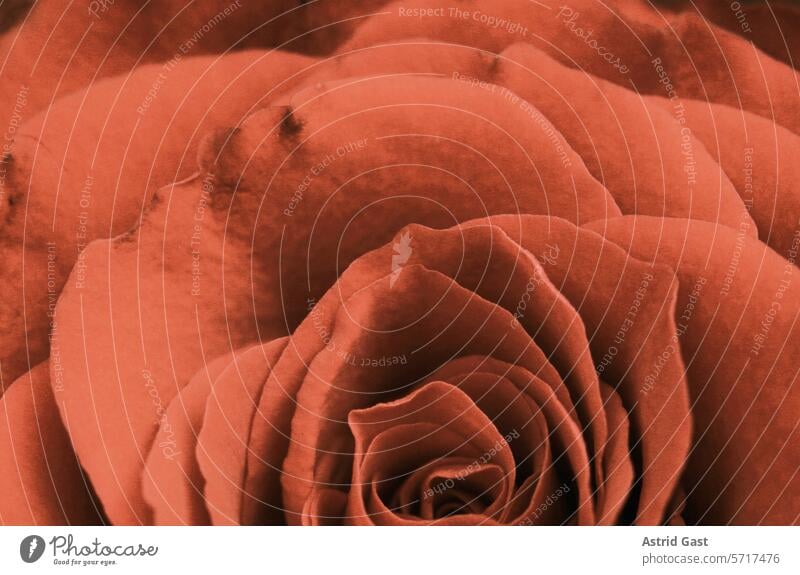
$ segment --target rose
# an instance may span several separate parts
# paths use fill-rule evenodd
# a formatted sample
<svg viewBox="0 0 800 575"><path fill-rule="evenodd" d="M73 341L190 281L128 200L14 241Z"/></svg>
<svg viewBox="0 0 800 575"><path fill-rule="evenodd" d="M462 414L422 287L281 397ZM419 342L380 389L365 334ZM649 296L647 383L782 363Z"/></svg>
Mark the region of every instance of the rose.
<svg viewBox="0 0 800 575"><path fill-rule="evenodd" d="M112 522L348 522L585 523L689 521L789 523L796 515L790 482L796 463L788 447L797 408L788 353L774 342L795 341L796 278L791 164L774 160L794 147L796 135L748 112L675 99L648 98L557 63L525 44L511 45L496 59L474 49L421 41L354 52L375 30L367 24L340 57L316 67L304 89L249 117L238 128L209 136L200 155L201 175L161 191L135 233L93 245L84 253L86 281L65 291L59 303L49 369L58 404L45 397L49 422L58 408L68 432L54 424L52 436L71 441ZM663 77L681 94L692 82L664 55L665 70L636 66L636 78L652 77L653 93L665 96ZM38 387L18 381L9 412L29 422L23 399ZM46 483L36 489L46 510L55 504ZM18 464L9 448L12 464L41 479L43 468ZM756 171L760 201L747 204ZM755 239L759 231L784 259ZM80 474L65 474L65 484L74 486ZM432 72L443 79L407 75Z"/></svg>
<svg viewBox="0 0 800 575"><path fill-rule="evenodd" d="M289 521L313 523L340 516L347 522L389 524L438 519L440 523L544 522L615 523L632 486L633 468L627 450L629 423L619 395L595 376L581 319L547 278L571 268L576 277L573 296L581 294L595 313L625 318L625 299L645 281L653 295L641 312L648 330L668 319L658 304L674 296L672 279L647 266L635 267L620 285L614 278L617 299L598 282L581 287L576 268L597 263L603 241L564 222L532 217L502 217L441 232L411 227L414 251L393 287L386 276L392 245L367 255L353 263L317 307L332 332L328 343L320 342L314 322L306 320L295 332L263 385L261 404L277 403L277 418L292 419L292 430L282 471L282 503ZM676 478L683 459L674 455L688 446L688 421L682 366L674 364L658 405L671 413L665 418L642 403L641 418L656 429L668 418L672 436L659 456L643 445L650 469L642 485L641 522L658 521L669 499L671 478ZM516 330L508 319L528 277L542 277L536 308L520 320L525 330ZM360 368L362 359L391 352L412 357L407 366L374 370ZM562 247L565 260L546 272L531 254L543 254L554 244ZM463 469L472 470L441 498L424 496L437 480L460 476ZM281 442L271 429L286 429L280 425L262 426L256 418L252 437L273 445ZM565 482L569 496L538 517L534 511ZM619 352L630 362L646 338L632 331ZM602 264L624 267L632 262L620 251L601 259ZM343 481L342 470L352 470L349 491L334 488ZM267 476L276 462L266 460L260 470ZM572 375L561 381L557 366ZM596 346L614 343L601 337ZM588 324L590 334L602 326ZM266 491L255 498L269 501ZM510 238L522 237L525 247Z"/></svg>

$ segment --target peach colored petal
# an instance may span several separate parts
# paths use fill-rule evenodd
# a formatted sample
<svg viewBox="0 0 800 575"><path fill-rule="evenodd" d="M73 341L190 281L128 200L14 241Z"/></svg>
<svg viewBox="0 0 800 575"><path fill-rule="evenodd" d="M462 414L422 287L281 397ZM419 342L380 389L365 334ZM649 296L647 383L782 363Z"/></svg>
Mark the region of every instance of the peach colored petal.
<svg viewBox="0 0 800 575"><path fill-rule="evenodd" d="M494 449L491 461L501 471L499 483L495 485L493 503L479 513L490 517L499 512L510 496L514 485L515 471L514 459L506 442L492 423L472 401L469 397L458 389L443 382L432 382L400 400L350 412L348 418L355 440L354 469L348 509L356 512L349 515L348 520L356 523L381 521L381 516L374 516L363 503L372 486L383 492L387 483L403 479L423 465L443 458L445 468L451 457L481 458ZM469 510L472 499L463 500L463 511ZM445 477L454 472L443 469L441 477ZM432 498L428 498L421 507L424 514L425 503L432 504ZM463 481L474 479L469 472ZM441 518L433 515L427 519L434 521Z"/></svg>
<svg viewBox="0 0 800 575"><path fill-rule="evenodd" d="M551 138L551 147L574 148L592 175L606 187L623 212L674 217L689 217L723 223L735 228L749 216L727 176L695 137L684 130L675 110L662 110L658 105L628 89L564 65L527 43L517 42L495 56L470 46L449 44L425 39L407 39L400 42L345 51L316 65L312 78L320 81L353 76L420 73L433 73L451 77L475 90L498 92L521 106L531 105L539 129ZM687 173L686 146L691 150L692 173Z"/></svg>
<svg viewBox="0 0 800 575"><path fill-rule="evenodd" d="M682 323L681 349L686 361L695 430L686 472L682 482L688 501L682 516L690 523L733 524L789 524L797 520L798 496L798 451L792 447L797 442L800 405L796 356L800 294L796 286L799 279L797 268L761 244L727 229L695 221L677 220L654 220L644 217L606 221L604 234L637 257L666 263L676 269L681 285L676 315Z"/></svg>
<svg viewBox="0 0 800 575"><path fill-rule="evenodd" d="M800 151L800 136L760 116L735 108L698 101L690 100L680 102L685 110L687 124L702 143L719 161L734 184L757 228L759 239L787 258L799 249L798 228L800 224L800 200L796 191L800 185L800 166L794 159ZM732 226L751 237L753 229L745 226Z"/></svg>
<svg viewBox="0 0 800 575"><path fill-rule="evenodd" d="M43 363L13 383L0 400L0 468L4 469L0 477L0 525L96 525L104 522L101 508L94 498L90 484L82 470L70 444L68 430L62 423L50 383L47 363ZM67 423L70 428L75 422L68 418Z"/></svg>
<svg viewBox="0 0 800 575"><path fill-rule="evenodd" d="M349 412L403 391L405 381L411 381L448 359L464 354L485 354L525 366L555 389L560 385L558 375L533 342L510 326L510 313L468 292L440 274L414 265L405 268L396 283L390 288L388 278L370 284L348 300L332 322L329 342L308 364L308 372L297 395L298 406L292 424L292 439L283 469L284 503L291 513L317 481L324 485L342 469L341 462L347 460L351 442L340 424ZM385 367L371 368L363 363L363 358L406 358ZM320 337L313 330L313 312L303 336L313 342ZM301 342L299 329L293 339Z"/></svg>
<svg viewBox="0 0 800 575"><path fill-rule="evenodd" d="M590 175L579 158L567 147L563 152L572 159L569 168L530 115L498 94L477 90L451 79L417 75L354 79L309 88L286 101L286 108L264 110L249 117L239 130L209 148L218 182L235 195L230 219L241 222L248 240L280 269L261 287L276 315L271 321L294 328L307 313L307 297L319 299L358 255L386 244L403 225L414 223L443 228L467 219L501 213L531 213L558 214L576 223L620 214L608 192Z"/></svg>
<svg viewBox="0 0 800 575"><path fill-rule="evenodd" d="M538 414L544 415L546 425L536 430L523 431L524 425L519 423L509 431L501 427L506 434L517 432L521 437L512 443L512 450L522 447L526 436L533 431L533 437L539 437L540 430L546 430L545 439L547 448L543 462L547 462L546 466L533 468L532 482L517 491L510 518L517 522L534 524L548 522L552 523L575 522L586 525L593 524L595 520L592 486L592 470L582 429L571 420L563 406L543 382L521 367L503 362L490 357L462 357L445 365L437 374L455 382L459 387L479 393L474 387L475 380L492 381L512 384L520 396L513 401L528 404L528 409L535 413L528 419L536 421ZM576 505L572 510L561 500L561 515L551 508L546 515L537 513L538 506L547 496L551 495L559 484L577 486ZM516 456L517 466L523 465L532 456L529 452ZM497 383L483 391L486 396L497 396ZM477 399L475 395L470 394L473 400L485 403L485 398ZM567 477L562 471L565 466L569 468ZM550 451L554 459L550 463Z"/></svg>
<svg viewBox="0 0 800 575"><path fill-rule="evenodd" d="M602 525L612 525L616 523L624 505L627 500L635 478L635 471L630 460L629 446L629 427L628 414L618 394L607 385L603 384L601 388L606 412L609 416L609 425L610 433L607 449L604 457L603 466L607 473L605 480L598 488L599 493L598 512L598 523Z"/></svg>
<svg viewBox="0 0 800 575"><path fill-rule="evenodd" d="M250 296L261 272L252 267L250 247L225 236L224 207L217 208L210 198L212 185L197 178L164 190L137 231L111 240L94 242L85 250L85 277L77 267L57 305L53 341L61 348L65 372L72 376L65 383L63 408L85 415L86 423L73 431L72 440L114 523L149 522L150 512L141 499L140 474L158 427L157 412L164 409L209 357L217 357L231 352L270 334L258 331ZM107 446L108 457L98 446Z"/></svg>
<svg viewBox="0 0 800 575"><path fill-rule="evenodd" d="M500 56L489 79L517 93L541 109L566 138L595 178L606 186L623 213L699 219L735 227L750 218L727 175L694 135L683 128L674 109L663 109L634 91L561 64L525 43L516 43L505 49Z"/></svg>
<svg viewBox="0 0 800 575"><path fill-rule="evenodd" d="M674 313L678 287L672 271L664 266L652 266L631 257L617 246L588 231L575 228L569 223L551 218L502 216L491 218L492 224L504 229L509 236L537 257L543 257L553 245L558 245L562 254L548 269L550 279L578 311L586 325L593 356L601 377L619 393L629 413L637 441L636 449L641 455L638 471L640 492L636 520L640 524L658 524L681 472L689 446L691 422L683 361L679 354L672 354L663 361L660 385L648 391L644 386L653 368L653 363L676 332ZM486 225L481 220L467 225Z"/></svg>
<svg viewBox="0 0 800 575"><path fill-rule="evenodd" d="M798 81L795 70L757 50L745 39L718 27L695 13L683 12L676 14L654 10L651 3L615 0L600 5L594 0L574 0L567 5L559 0L544 0L535 2L503 5L502 17L519 25L511 34L505 26L492 27L472 18L461 20L454 26L451 18L407 18L399 11L430 7L422 0L406 0L387 5L382 13L366 23L342 49L343 51L404 38L424 37L446 42L474 46L495 53L522 39L562 62L641 93L657 95L665 95L661 71L654 70L659 58L668 80L682 96L739 107L774 120L796 133L800 133L800 123L790 102L796 102ZM448 0L438 4L446 11L456 8L474 13L492 14L497 8L487 0ZM611 58L598 57L598 51L582 37L588 30Z"/></svg>
<svg viewBox="0 0 800 575"><path fill-rule="evenodd" d="M174 398L158 420L159 428L150 448L142 478L142 490L145 501L153 509L153 522L160 525L206 525L211 523L203 497L203 477L195 456L195 448L206 408L206 402L214 382L224 371L231 362L232 355L227 354L210 362L193 376Z"/></svg>
<svg viewBox="0 0 800 575"><path fill-rule="evenodd" d="M277 487L272 494L265 490L262 484L256 491L248 490L247 479L247 463L251 453L251 441L252 423L267 374L287 344L286 338L281 338L238 354L215 382L208 398L202 428L199 434L196 453L199 467L205 480L204 492L212 521L214 525L249 524L255 514L252 508L272 504L273 508L268 511L274 520L280 517L280 508L274 505L280 498Z"/></svg>

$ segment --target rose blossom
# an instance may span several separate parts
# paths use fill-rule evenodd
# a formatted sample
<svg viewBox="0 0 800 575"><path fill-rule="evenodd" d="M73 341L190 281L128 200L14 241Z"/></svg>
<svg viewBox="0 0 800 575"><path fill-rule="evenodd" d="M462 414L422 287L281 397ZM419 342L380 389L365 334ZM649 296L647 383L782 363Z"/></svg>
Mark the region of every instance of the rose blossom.
<svg viewBox="0 0 800 575"><path fill-rule="evenodd" d="M253 52L223 56L216 64L189 59L182 74L212 66L224 75L252 62L258 70L225 108L214 109L214 83L182 113L185 122L208 121L201 134L173 126L162 96L148 102L149 134L170 134L158 165L147 140L134 144L135 155L112 152L96 187L122 190L125 218L147 205L131 231L86 246L57 300L49 360L13 383L3 397L1 458L19 473L5 479L6 493L28 493L24 504L0 497L3 521L199 524L536 524L795 523L798 517L796 429L800 404L796 389L798 221L797 122L792 112L796 71L688 12L669 16L674 27L665 32L663 14L635 3L618 3L618 17L586 0L571 6L583 31L579 36L541 7L449 1L442 17L403 18L394 4L364 23L336 53L319 59ZM26 163L39 149L30 142L19 156L33 196L60 167ZM525 37L474 18L453 23L449 10L457 5L517 24ZM114 180L116 168L137 162L159 166L155 181L140 168ZM627 67L625 75L598 55L585 30ZM68 122L75 99L54 105L54 117ZM70 153L83 163L93 143L86 136ZM109 124L134 134L123 113Z"/></svg>

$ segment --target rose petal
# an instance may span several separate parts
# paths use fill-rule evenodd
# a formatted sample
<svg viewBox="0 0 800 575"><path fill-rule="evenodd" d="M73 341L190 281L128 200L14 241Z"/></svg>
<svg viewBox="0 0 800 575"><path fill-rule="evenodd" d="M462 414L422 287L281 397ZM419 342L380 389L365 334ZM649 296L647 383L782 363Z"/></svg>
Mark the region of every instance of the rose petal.
<svg viewBox="0 0 800 575"><path fill-rule="evenodd" d="M293 339L305 347L319 340L323 347L311 361L307 361L308 373L297 395L298 405L302 406L295 414L292 426L292 440L283 469L284 503L289 511L294 511L312 485L309 481L317 474L337 473L341 466L337 463L351 448L347 434L342 432L340 423L349 411L379 400L388 394L402 392L399 382L412 381L440 363L459 354L487 354L525 366L555 389L560 386L558 375L535 344L510 326L510 314L456 285L444 276L413 265L405 268L394 286L389 287L388 278L373 283L356 294L333 318L311 315L302 334L299 329ZM405 363L391 361L392 365L376 370L362 364L362 358L405 357ZM321 342L313 324L320 320L332 326L327 345ZM292 354L281 359L294 362L299 360ZM371 331L371 338L364 337L364 329Z"/></svg>
<svg viewBox="0 0 800 575"><path fill-rule="evenodd" d="M755 223L761 240L787 258L798 251L798 227L800 223L800 199L796 193L800 180L800 166L793 160L800 150L800 136L760 116L725 106L689 100L679 102L684 109L687 125L708 150L717 157L736 187ZM732 227L750 236L754 230L743 223Z"/></svg>
<svg viewBox="0 0 800 575"><path fill-rule="evenodd" d="M444 504L448 506L455 502L460 502L461 506L455 510L459 514L492 516L505 500L507 494L503 492L505 487L505 471L497 464L483 464L470 457L448 456L423 465L403 478L402 483L396 490L391 500L391 508L396 515L409 517L408 521L414 521L413 506L418 507L417 516L424 521L432 521L442 519L440 511ZM381 483L391 482L393 478L385 479L379 469L378 478L375 482L376 491L381 487ZM459 481L470 478L469 488L465 485L455 485L455 481ZM388 506L379 506L378 512L388 512ZM450 501L443 501L442 492ZM490 509L487 509L486 500L489 500Z"/></svg>
<svg viewBox="0 0 800 575"><path fill-rule="evenodd" d="M609 428L610 432L607 447L604 458L603 467L608 472L604 482L599 486L598 523L602 525L612 525L616 523L624 505L628 498L635 478L635 473L630 457L628 444L629 440L629 427L628 414L619 395L611 388L603 383L600 390L603 394L606 413L609 417Z"/></svg>
<svg viewBox="0 0 800 575"><path fill-rule="evenodd" d="M800 60L800 47L795 36L790 33L800 25L800 9L790 1L778 0L767 3L748 2L737 6L706 0L694 0L695 7L706 17L733 33L738 34L755 43L761 50L795 68Z"/></svg>
<svg viewBox="0 0 800 575"><path fill-rule="evenodd" d="M643 3L614 1L599 6L595 0L574 0L567 5L558 0L503 5L502 18L512 24L493 27L488 18L497 12L496 6L487 0L443 1L438 5L447 14L457 9L475 15L454 25L451 17L410 18L404 15L415 9L426 9L431 6L423 0L405 0L387 5L384 10L362 26L341 50L345 51L404 38L429 38L450 43L467 45L498 53L511 44L524 39L563 63L645 94L666 95L662 73L654 69L657 62L664 66L664 76L681 96L742 108L775 121L796 133L800 133L800 121L789 104L797 98L797 78L794 70L762 53L746 40L716 26L695 13L664 14ZM595 44L586 41L585 35L590 31Z"/></svg>
<svg viewBox="0 0 800 575"><path fill-rule="evenodd" d="M62 423L50 383L47 363L43 363L13 383L0 400L0 466L4 471L0 476L0 523L7 525L97 525L104 523L101 509L94 500L92 489L80 466L70 444L68 431ZM67 425L72 425L71 413L65 413Z"/></svg>
<svg viewBox="0 0 800 575"><path fill-rule="evenodd" d="M375 516L363 504L372 484L381 489L380 484L399 479L429 462L444 458L444 463L454 456L473 457L480 463L488 452L492 454L491 461L503 470L499 499L486 510L488 518L499 511L513 490L515 474L514 460L508 445L492 423L472 401L469 397L457 388L442 382L432 382L400 400L350 412L349 421L355 440L354 469L348 509L349 520L359 523L382 522L381 515Z"/></svg>
<svg viewBox="0 0 800 575"><path fill-rule="evenodd" d="M309 497L303 510L303 516L302 525L306 526L315 525L334 525L340 522L340 519L345 516L348 496L344 492L334 489L318 489Z"/></svg>
<svg viewBox="0 0 800 575"><path fill-rule="evenodd" d="M15 183L25 189L28 219L38 218L52 225L30 231L34 238L45 232L47 239L57 239L62 248L73 250L78 242L83 246L93 239L111 237L125 232L137 223L153 195L159 188L192 176L197 170L197 156L202 136L207 132L235 126L251 112L274 98L300 70L312 64L312 59L297 55L274 52L247 51L221 57L213 56L184 59L170 66L155 64L139 67L129 75L116 77L97 82L81 92L65 97L21 127L13 150ZM84 234L75 237L79 228Z"/></svg>
<svg viewBox="0 0 800 575"><path fill-rule="evenodd" d="M206 402L214 382L230 364L233 355L227 354L208 363L204 368L197 372L172 400L160 418L158 432L153 440L142 477L142 490L144 499L153 510L154 523L160 525L208 525L210 520L203 496L203 486L204 480L195 456L195 448L206 408Z"/></svg>
<svg viewBox="0 0 800 575"><path fill-rule="evenodd" d="M679 477L689 446L691 425L683 363L679 353L673 353L662 361L660 384L647 391L644 386L657 359L676 332L674 314L677 285L671 270L662 266L652 266L630 257L615 245L590 232L574 228L571 224L553 218L503 216L491 218L492 224L504 229L509 236L537 257L542 257L556 244L563 254L547 269L551 280L579 312L587 328L593 355L603 379L617 390L631 415L641 457L638 472L641 478L636 520L639 524L658 524ZM468 225L486 225L481 220Z"/></svg>
<svg viewBox="0 0 800 575"><path fill-rule="evenodd" d="M459 372L455 366L469 365L470 358L464 358L448 363L425 380L429 382L441 379L455 385L473 401L497 428L501 435L514 437L510 444L518 472L521 477L544 472L543 462L548 448L549 433L541 412L544 407L538 407L526 392L528 386L520 389L502 375L481 371ZM481 358L484 363L491 362L490 358ZM478 364L475 369L484 367Z"/></svg>
<svg viewBox="0 0 800 575"><path fill-rule="evenodd" d="M102 77L129 72L142 64L179 60L187 54L221 53L228 50L249 47L283 46L293 51L328 52L344 39L352 26L348 19L358 22L365 10L330 2L315 2L301 7L293 0L272 0L266 3L186 4L181 0L164 0L157 5L120 3L103 5L88 3L64 4L56 0L38 0L18 26L4 34L0 43L5 81L0 86L0 102L12 101L20 84L28 85L31 90L28 105L32 111L46 108L58 97L77 91ZM197 33L205 27L213 28L213 33ZM335 20L346 20L331 27L335 13ZM3 118L0 125L8 126L7 118ZM11 110L4 105L1 109L5 112Z"/></svg>
<svg viewBox="0 0 800 575"><path fill-rule="evenodd" d="M6 387L41 362L47 360L50 343L48 335L53 326L52 314L60 291L71 267L72 260L54 244L44 244L37 246L24 246L22 239L22 224L4 228L0 222L0 258L3 262L0 277L3 283L5 296L0 302L0 324L4 327L0 336L0 397ZM56 344L51 351L53 357L61 353ZM0 185L0 195L4 192ZM14 196L10 194L4 201Z"/></svg>
<svg viewBox="0 0 800 575"><path fill-rule="evenodd" d="M161 192L149 215L135 233L91 244L85 252L85 277L75 270L57 305L54 340L62 351L64 370L71 375L65 383L64 407L86 417L86 423L73 431L72 441L114 523L150 522L150 512L141 497L141 472L158 426L158 415L205 362L205 358L221 356L258 339L271 337L268 328L257 332L254 307L250 296L262 273L260 265L251 261L250 245L225 234L224 220L226 211L209 180L198 177ZM109 456L97 448L107 444Z"/></svg>
<svg viewBox="0 0 800 575"><path fill-rule="evenodd" d="M499 382L485 392L487 397L500 395L496 386L509 382L521 396L510 401L526 403L533 414L527 421L535 420L539 414L544 415L546 422L546 451L543 463L547 460L547 466L532 469L536 475L517 492L513 515L516 521L537 523L542 517L531 515L559 483L576 484L578 493L575 508L560 516L552 511L548 516L551 523L571 522L574 518L580 524L588 525L595 523L591 474L592 470L583 435L582 429L573 422L564 407L543 382L519 366L506 363L490 357L464 357L448 363L434 374L453 381L476 394L480 392L473 388L476 376L486 382L483 376ZM517 432L521 437L512 442L512 450L524 448L524 438L533 431L533 437L539 437L539 430L523 430L525 425L519 421L510 431L500 427L507 434ZM526 455L518 454L516 460L518 466L526 462L532 455L529 450ZM556 467L569 466L570 476L565 480ZM555 457L550 464L550 450Z"/></svg>
<svg viewBox="0 0 800 575"><path fill-rule="evenodd" d="M320 81L353 76L422 73L436 73L449 76L479 91L501 92L512 100L518 98L536 107L537 129L551 136L550 146L562 145L561 134L580 156L593 176L607 187L623 213L686 217L724 223L734 228L749 217L731 182L695 137L685 131L673 113L627 89L564 65L526 43L515 43L496 56L471 47L424 40L405 40L400 42L343 52L315 67L321 69L312 77ZM691 150L692 170L690 186L684 146L684 141Z"/></svg>
<svg viewBox="0 0 800 575"><path fill-rule="evenodd" d="M734 228L750 218L727 176L691 132L687 134L671 110L662 110L658 105L628 89L560 64L527 44L517 43L504 50L493 69L494 73L489 79L516 92L540 108L566 138L598 181L606 186L623 213L698 219L724 224ZM687 147L691 151L692 173L687 173Z"/></svg>
<svg viewBox="0 0 800 575"><path fill-rule="evenodd" d="M251 452L250 439L253 419L267 374L287 344L286 337L272 341L262 346L256 346L238 355L214 384L206 406L202 429L199 434L196 454L199 466L205 480L204 491L212 521L214 525L247 524L254 520L255 515L254 508L278 499L279 495L272 493L262 501L263 486L255 494L247 490L247 463ZM271 509L273 522L280 518L280 508Z"/></svg>
<svg viewBox="0 0 800 575"><path fill-rule="evenodd" d="M585 428L588 443L600 446L605 442L605 418L602 410L598 379L592 363L584 324L572 306L547 278L546 267L561 255L555 250L542 257L542 265L528 252L499 229L490 226L465 228L436 231L413 225L400 232L412 238L413 249L406 265L419 264L453 278L461 286L514 313L514 326L521 325L557 369L567 386L555 389L560 401L571 413L574 404ZM390 261L388 252L383 260Z"/></svg>
<svg viewBox="0 0 800 575"><path fill-rule="evenodd" d="M689 501L683 516L689 523L729 524L791 524L797 521L800 504L797 471L800 453L792 447L797 440L800 409L796 368L797 318L800 311L799 273L796 267L757 242L730 230L694 221L676 220L654 220L644 217L613 220L605 223L603 233L638 257L666 263L676 269L681 285L676 316L683 332L679 343L686 359L695 425L694 442L682 483Z"/></svg>
<svg viewBox="0 0 800 575"><path fill-rule="evenodd" d="M567 169L548 136L524 110L501 96L442 78L403 75L398 77L362 78L310 88L288 101L281 127L275 124L277 110L265 110L251 116L231 138L222 141L213 170L235 195L231 218L258 224L251 240L266 259L280 260L280 271L261 287L276 315L271 321L294 328L307 313L306 297L320 298L353 259L388 242L401 227L412 222L440 228L468 219L498 213L553 213L575 221L588 221L619 213L610 195L586 170L579 158L567 146L561 149L572 159ZM537 150L535 159L528 150Z"/></svg>

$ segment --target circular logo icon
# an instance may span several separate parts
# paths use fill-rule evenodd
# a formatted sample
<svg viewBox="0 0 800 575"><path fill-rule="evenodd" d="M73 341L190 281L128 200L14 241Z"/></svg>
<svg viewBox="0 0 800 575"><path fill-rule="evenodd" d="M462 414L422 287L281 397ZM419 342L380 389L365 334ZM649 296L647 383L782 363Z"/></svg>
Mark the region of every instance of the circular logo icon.
<svg viewBox="0 0 800 575"><path fill-rule="evenodd" d="M20 555L23 561L27 563L33 563L40 559L44 552L46 547L44 539L37 535L30 535L23 539L20 545Z"/></svg>

